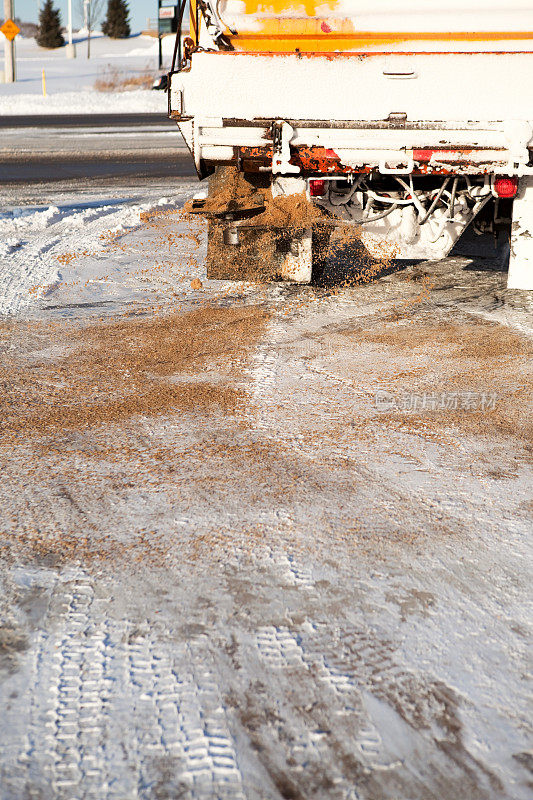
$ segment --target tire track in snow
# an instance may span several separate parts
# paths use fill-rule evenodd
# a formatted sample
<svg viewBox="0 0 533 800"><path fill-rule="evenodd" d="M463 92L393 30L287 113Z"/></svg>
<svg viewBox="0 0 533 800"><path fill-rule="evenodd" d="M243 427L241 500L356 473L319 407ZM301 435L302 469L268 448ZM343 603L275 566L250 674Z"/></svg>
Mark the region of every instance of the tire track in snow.
<svg viewBox="0 0 533 800"><path fill-rule="evenodd" d="M279 346L286 336L281 323L277 318L275 310L272 317L268 323L265 337L260 343L253 357L251 365L248 369L252 382L250 393L250 398L256 409L256 417L255 421L258 428L268 430L268 426L262 416L272 395L275 391L275 386L279 363Z"/></svg>
<svg viewBox="0 0 533 800"><path fill-rule="evenodd" d="M340 640L336 644L333 636L327 645L323 635L308 622L293 629L285 626L262 626L255 631L255 644L260 660L267 670L292 672L298 668L299 683L310 681L316 689L309 688L308 695L325 698L324 689L329 690L331 698L328 703L330 714L343 714L357 724L349 747L357 751L357 758L364 767L375 772L387 772L402 767L402 761L391 756L373 719L365 698L371 694L387 703L416 728L436 726L443 709L437 700L439 695L437 687L396 663L391 645L381 642L368 631L361 629L346 631L342 638L348 640L350 652L355 645L356 657L349 657ZM317 744L312 730L307 730L308 741L305 745L305 734L301 734L301 746L316 750ZM409 687L409 694L402 690ZM377 704L379 700L374 700L372 706Z"/></svg>
<svg viewBox="0 0 533 800"><path fill-rule="evenodd" d="M16 763L2 764L12 794L6 794L4 800L26 796L49 800L71 800L80 796L89 800L152 800L156 786L159 796L185 796L194 800L217 798L224 800L245 800L238 760L215 676L209 668L206 642L164 646L151 634L131 633L132 625L125 620L115 621L108 616L108 601L96 598L91 578L82 570L69 570L55 584L43 630L35 638L28 659L33 663L28 689L31 699L27 732L7 750ZM0 742L14 730L7 717Z"/></svg>

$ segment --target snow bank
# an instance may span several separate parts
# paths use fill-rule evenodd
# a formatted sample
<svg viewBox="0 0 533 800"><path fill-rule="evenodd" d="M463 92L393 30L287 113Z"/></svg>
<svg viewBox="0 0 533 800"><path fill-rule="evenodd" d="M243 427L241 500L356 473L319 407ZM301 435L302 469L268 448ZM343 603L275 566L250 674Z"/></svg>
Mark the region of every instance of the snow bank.
<svg viewBox="0 0 533 800"><path fill-rule="evenodd" d="M42 231L63 222L62 230L72 230L86 227L87 223L106 220L106 229L109 229L109 219L113 220L114 225L113 230L124 230L139 223L140 214L151 209L174 205L174 199L163 197L145 203L132 205L125 201L110 202L106 203L92 202L75 205L53 205L42 208L18 208L0 213L0 238L7 233L23 231L27 234L38 231Z"/></svg>
<svg viewBox="0 0 533 800"><path fill-rule="evenodd" d="M58 92L44 97L38 94L20 94L0 98L1 113L7 115L48 114L141 113L166 113L167 103L167 96L165 92L149 90L136 90L112 93L102 93L87 88L77 92Z"/></svg>
<svg viewBox="0 0 533 800"><path fill-rule="evenodd" d="M166 94L148 89L138 89L113 93L100 93L95 90L95 83L110 70L117 70L124 78L146 75L155 77L165 71L171 60L174 41L173 35L163 40L164 68L160 71L158 64L157 40L148 36L136 35L123 40L113 40L101 35L93 36L91 43L91 58L87 59L87 44L81 31L74 38L77 54L76 59L67 59L65 47L54 50L47 50L39 47L34 39L18 37L17 42L17 81L12 84L0 84L0 115L16 115L48 113L85 113L166 112ZM42 96L42 70L45 70L47 97ZM0 65L3 58L3 38L0 34Z"/></svg>
<svg viewBox="0 0 533 800"><path fill-rule="evenodd" d="M77 204L61 204L32 208L21 207L0 212L0 316L18 314L34 305L52 285L65 281L85 282L97 279L98 263L88 258L69 266L69 255L73 250L83 251L88 255L93 252L97 261L106 272L116 270L118 284L122 281L121 272L133 266L138 269L138 254L123 254L118 267L113 258L98 259L98 254L102 249L101 235L131 231L139 226L141 213L154 208L179 207L190 190L183 188L172 197L157 197L142 203L133 203L127 199L94 201Z"/></svg>
<svg viewBox="0 0 533 800"><path fill-rule="evenodd" d="M158 56L158 42L156 38L152 38L150 46L144 42L142 47L136 47L126 53L127 57L135 57ZM175 42L175 36L167 36L162 39L162 50L164 59L170 61L173 54Z"/></svg>

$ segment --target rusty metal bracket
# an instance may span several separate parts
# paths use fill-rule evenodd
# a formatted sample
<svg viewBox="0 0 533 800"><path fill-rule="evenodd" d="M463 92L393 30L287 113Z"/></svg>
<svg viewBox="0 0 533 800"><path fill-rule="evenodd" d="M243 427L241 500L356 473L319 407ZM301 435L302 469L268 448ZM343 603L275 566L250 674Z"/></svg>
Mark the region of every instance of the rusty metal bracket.
<svg viewBox="0 0 533 800"><path fill-rule="evenodd" d="M290 163L291 156L290 147L290 142L294 135L294 129L287 121L280 120L272 123L272 128L271 128L273 144L272 171L273 175L277 174L282 175L298 174L301 170L299 166Z"/></svg>

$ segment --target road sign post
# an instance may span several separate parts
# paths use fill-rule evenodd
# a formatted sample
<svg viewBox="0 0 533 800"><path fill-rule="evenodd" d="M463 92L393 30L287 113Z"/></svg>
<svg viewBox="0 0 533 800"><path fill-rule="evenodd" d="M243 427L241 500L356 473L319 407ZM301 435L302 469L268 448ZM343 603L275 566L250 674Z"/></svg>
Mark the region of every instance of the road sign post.
<svg viewBox="0 0 533 800"><path fill-rule="evenodd" d="M4 17L5 21L0 30L5 36L4 48L5 52L5 61L4 82L9 83L14 82L16 78L15 71L15 47L14 42L15 36L21 31L13 20L14 13L13 4L13 0L4 0Z"/></svg>
<svg viewBox="0 0 533 800"><path fill-rule="evenodd" d="M177 0L158 0L158 36L159 70L163 65L162 40L164 34L173 33L177 32Z"/></svg>
<svg viewBox="0 0 533 800"><path fill-rule="evenodd" d="M68 22L67 27L68 39L66 47L66 58L76 58L76 49L73 43L72 34L72 0L68 0Z"/></svg>

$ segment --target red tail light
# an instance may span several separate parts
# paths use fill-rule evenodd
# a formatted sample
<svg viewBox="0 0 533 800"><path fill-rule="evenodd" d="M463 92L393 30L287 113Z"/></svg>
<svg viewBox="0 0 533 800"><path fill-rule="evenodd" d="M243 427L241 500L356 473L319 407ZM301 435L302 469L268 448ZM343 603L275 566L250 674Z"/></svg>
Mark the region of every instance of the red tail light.
<svg viewBox="0 0 533 800"><path fill-rule="evenodd" d="M326 181L321 179L312 179L309 181L309 185L310 193L311 197L319 197L323 196L326 192Z"/></svg>
<svg viewBox="0 0 533 800"><path fill-rule="evenodd" d="M494 185L494 190L498 197L506 199L514 198L517 193L518 185L518 177L506 177L500 176L495 178Z"/></svg>

